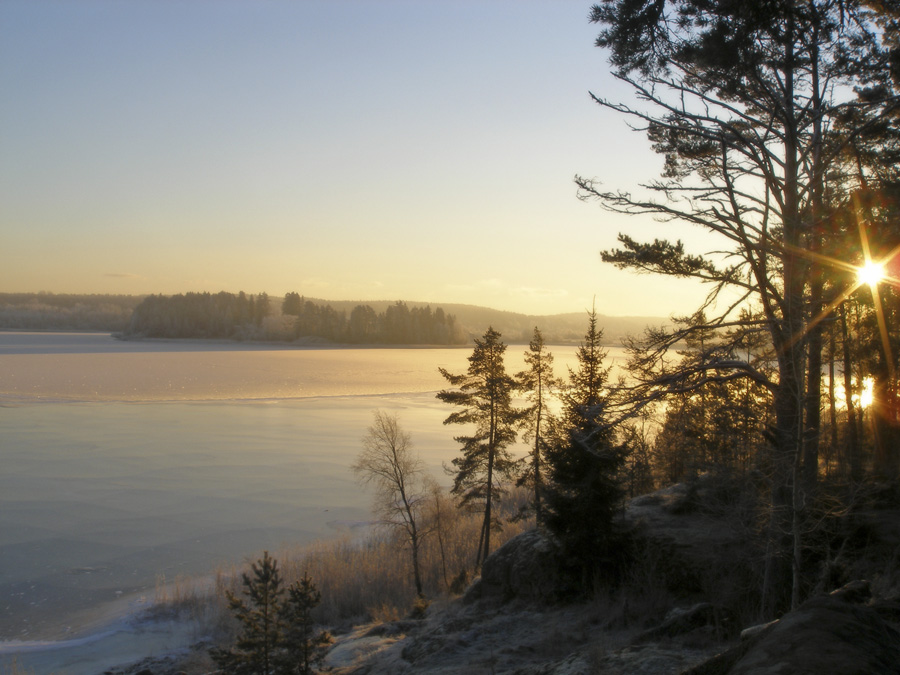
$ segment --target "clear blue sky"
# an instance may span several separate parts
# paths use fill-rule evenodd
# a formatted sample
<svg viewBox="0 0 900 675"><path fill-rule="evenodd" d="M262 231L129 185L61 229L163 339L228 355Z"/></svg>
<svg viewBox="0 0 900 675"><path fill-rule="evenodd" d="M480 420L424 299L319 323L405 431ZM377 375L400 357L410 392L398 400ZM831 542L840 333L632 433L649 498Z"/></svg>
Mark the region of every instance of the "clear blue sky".
<svg viewBox="0 0 900 675"><path fill-rule="evenodd" d="M598 28L586 22L591 2L563 0L329 0L325 1L203 0L1 0L0 5L0 291L144 294L226 290L281 295L288 291L329 299L461 302L535 314L583 311L596 295L598 312L614 315L665 315L692 310L704 292L688 283L623 273L599 262L599 250L613 246L617 232L626 229L636 237L691 237L690 231L618 218L577 200L572 178L576 172L624 189L657 176L660 165L643 136L589 100L589 91L615 98L626 95L610 77L604 53L592 45Z"/></svg>

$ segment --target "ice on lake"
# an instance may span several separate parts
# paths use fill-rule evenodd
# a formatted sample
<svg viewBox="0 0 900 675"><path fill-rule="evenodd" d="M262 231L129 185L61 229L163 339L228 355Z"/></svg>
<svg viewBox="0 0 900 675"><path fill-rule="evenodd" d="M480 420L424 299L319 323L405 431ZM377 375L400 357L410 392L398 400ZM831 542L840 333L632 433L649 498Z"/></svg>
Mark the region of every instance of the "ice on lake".
<svg viewBox="0 0 900 675"><path fill-rule="evenodd" d="M441 467L459 452L453 437L461 431L441 424L450 411L433 395L446 385L437 368L464 372L471 349L309 349L223 343L163 341L121 342L106 334L0 333L0 641L62 640L92 628L111 610L153 601L159 581L208 574L218 566L229 568L268 550L347 533L370 520L370 495L359 487L349 469L375 409L395 410L433 475L447 483ZM523 346L511 346L506 355L510 373L522 369ZM558 375L574 360L573 348L554 348Z"/></svg>

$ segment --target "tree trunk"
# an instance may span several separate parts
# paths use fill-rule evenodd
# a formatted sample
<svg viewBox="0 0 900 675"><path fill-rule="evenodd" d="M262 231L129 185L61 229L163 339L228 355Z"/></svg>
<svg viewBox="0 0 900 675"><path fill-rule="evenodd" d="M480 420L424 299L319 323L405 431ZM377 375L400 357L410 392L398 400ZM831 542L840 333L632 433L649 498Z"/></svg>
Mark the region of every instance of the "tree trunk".
<svg viewBox="0 0 900 675"><path fill-rule="evenodd" d="M852 376L852 366L845 303L841 303L840 309L843 349L843 370L845 403L847 410L847 458L849 465L851 481L858 483L862 478L862 469L855 409L855 405L853 401Z"/></svg>

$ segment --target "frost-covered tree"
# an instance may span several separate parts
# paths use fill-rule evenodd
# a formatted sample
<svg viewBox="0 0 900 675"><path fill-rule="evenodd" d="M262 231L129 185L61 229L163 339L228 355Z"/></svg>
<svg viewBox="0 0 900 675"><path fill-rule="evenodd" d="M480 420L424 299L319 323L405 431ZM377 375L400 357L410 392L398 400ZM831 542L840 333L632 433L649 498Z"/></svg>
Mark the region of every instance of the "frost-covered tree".
<svg viewBox="0 0 900 675"><path fill-rule="evenodd" d="M413 451L411 437L401 427L397 416L379 410L374 412L374 420L363 439L363 449L351 467L363 484L372 484L376 490L375 509L381 523L400 531L411 552L414 581L417 595L424 596L419 557L423 533L421 511L425 504L427 491L427 475L420 457Z"/></svg>

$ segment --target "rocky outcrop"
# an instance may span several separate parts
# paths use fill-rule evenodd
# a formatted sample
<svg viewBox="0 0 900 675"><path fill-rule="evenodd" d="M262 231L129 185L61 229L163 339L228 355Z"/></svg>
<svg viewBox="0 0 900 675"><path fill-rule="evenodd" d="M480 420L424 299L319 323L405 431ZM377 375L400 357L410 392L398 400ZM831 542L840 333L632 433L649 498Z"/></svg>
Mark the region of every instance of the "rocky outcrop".
<svg viewBox="0 0 900 675"><path fill-rule="evenodd" d="M480 577L467 590L462 601L466 603L487 599L504 602L514 600L544 602L557 599L564 583L560 573L560 560L558 548L552 540L540 530L534 529L521 534L508 541L485 560Z"/></svg>
<svg viewBox="0 0 900 675"><path fill-rule="evenodd" d="M656 583L662 584L676 596L690 600L708 595L711 589L716 589L718 597L707 599L722 607L734 606L743 602L742 598L729 597L730 591L752 586L748 579L753 573L748 564L756 557L750 549L750 529L743 516L749 510L746 504L737 503L746 491L715 477L703 476L692 483L681 483L631 500L625 509L624 518L635 539L636 564Z"/></svg>
<svg viewBox="0 0 900 675"><path fill-rule="evenodd" d="M739 645L688 671L683 675L765 675L776 673L803 675L854 675L859 674L900 675L900 632L883 618L875 607L857 603L867 597L868 583L855 582L829 595L811 599L798 609L769 624L744 631Z"/></svg>

